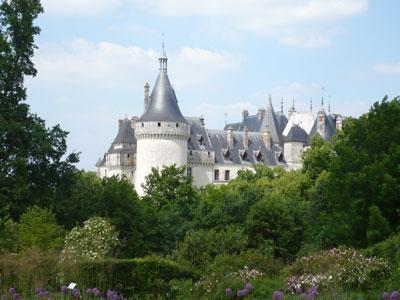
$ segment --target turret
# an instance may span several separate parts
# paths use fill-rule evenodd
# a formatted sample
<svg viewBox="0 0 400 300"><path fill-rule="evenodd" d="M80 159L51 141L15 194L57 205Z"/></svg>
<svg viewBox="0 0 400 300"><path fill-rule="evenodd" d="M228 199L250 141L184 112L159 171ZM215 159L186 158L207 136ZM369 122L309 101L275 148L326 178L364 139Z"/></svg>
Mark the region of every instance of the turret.
<svg viewBox="0 0 400 300"><path fill-rule="evenodd" d="M135 182L135 187L139 195L143 195L142 183L144 185L146 176L150 173L152 168L160 168L173 165L180 167L187 165L187 151L190 127L189 124L183 116L179 108L177 99L167 74L167 58L163 44L161 55L159 59L159 74L150 96L147 109L135 124L135 134L137 141L137 166Z"/></svg>
<svg viewBox="0 0 400 300"><path fill-rule="evenodd" d="M322 97L321 103L321 107L319 111L318 110L317 119L317 131L320 136L323 137L325 136L325 121L326 115L324 109L324 100Z"/></svg>
<svg viewBox="0 0 400 300"><path fill-rule="evenodd" d="M268 127L267 126L264 130L263 135L263 141L266 147L266 148L270 149L271 147L271 141L270 132Z"/></svg>
<svg viewBox="0 0 400 300"><path fill-rule="evenodd" d="M150 86L148 82L146 82L144 86L144 112L148 109L148 105L149 105L150 98L149 94Z"/></svg>
<svg viewBox="0 0 400 300"><path fill-rule="evenodd" d="M233 131L232 127L229 127L227 130L227 143L229 147L233 147L233 141L234 143L233 135Z"/></svg>
<svg viewBox="0 0 400 300"><path fill-rule="evenodd" d="M245 149L248 149L249 145L249 132L247 127L244 128L243 142L242 140Z"/></svg>

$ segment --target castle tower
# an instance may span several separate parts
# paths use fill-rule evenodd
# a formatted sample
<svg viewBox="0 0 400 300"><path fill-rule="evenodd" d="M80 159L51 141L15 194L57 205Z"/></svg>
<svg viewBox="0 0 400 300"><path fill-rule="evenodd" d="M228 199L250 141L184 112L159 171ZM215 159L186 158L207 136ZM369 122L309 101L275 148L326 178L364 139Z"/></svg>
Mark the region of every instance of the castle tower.
<svg viewBox="0 0 400 300"><path fill-rule="evenodd" d="M137 141L137 163L135 181L135 189L141 197L144 193L142 186L145 182L145 177L150 173L152 168L160 168L167 166L175 165L179 167L187 165L187 155L189 132L189 124L183 116L179 108L177 99L168 77L167 72L167 58L163 44L161 55L159 59L159 74L151 94L147 109L140 118L135 125L135 134Z"/></svg>
<svg viewBox="0 0 400 300"><path fill-rule="evenodd" d="M319 111L318 110L317 119L318 124L317 127L317 131L320 136L324 138L325 134L325 121L326 116L324 108L324 101L323 96L321 102L321 107Z"/></svg>

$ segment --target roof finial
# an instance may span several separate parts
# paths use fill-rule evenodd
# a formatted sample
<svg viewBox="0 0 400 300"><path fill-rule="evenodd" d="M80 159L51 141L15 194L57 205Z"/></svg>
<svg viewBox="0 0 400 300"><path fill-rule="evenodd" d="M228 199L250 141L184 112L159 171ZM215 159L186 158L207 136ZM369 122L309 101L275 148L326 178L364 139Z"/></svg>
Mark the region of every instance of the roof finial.
<svg viewBox="0 0 400 300"><path fill-rule="evenodd" d="M272 95L270 94L268 96L269 102L271 105L272 101Z"/></svg>
<svg viewBox="0 0 400 300"><path fill-rule="evenodd" d="M310 104L310 110L312 114L313 108L313 102L311 97Z"/></svg>
<svg viewBox="0 0 400 300"><path fill-rule="evenodd" d="M283 97L281 97L281 104L280 102L281 106L281 108L280 106L281 110L282 115L284 113L283 108Z"/></svg>
<svg viewBox="0 0 400 300"><path fill-rule="evenodd" d="M228 116L227 112L224 113L225 119L225 127L227 124L227 114Z"/></svg>
<svg viewBox="0 0 400 300"><path fill-rule="evenodd" d="M159 67L160 72L166 73L167 71L167 61L168 59L165 50L165 43L164 38L165 40L165 35L166 34L162 33L162 46L161 55L159 59L160 65L160 69Z"/></svg>
<svg viewBox="0 0 400 300"><path fill-rule="evenodd" d="M322 109L324 106L324 94L325 88L326 87L322 86L322 94L321 103Z"/></svg>
<svg viewBox="0 0 400 300"><path fill-rule="evenodd" d="M294 110L295 108L295 101L294 96L292 100L292 106Z"/></svg>
<svg viewBox="0 0 400 300"><path fill-rule="evenodd" d="M331 99L331 95L329 95L328 108L328 113L332 112L331 111L331 105L330 107Z"/></svg>

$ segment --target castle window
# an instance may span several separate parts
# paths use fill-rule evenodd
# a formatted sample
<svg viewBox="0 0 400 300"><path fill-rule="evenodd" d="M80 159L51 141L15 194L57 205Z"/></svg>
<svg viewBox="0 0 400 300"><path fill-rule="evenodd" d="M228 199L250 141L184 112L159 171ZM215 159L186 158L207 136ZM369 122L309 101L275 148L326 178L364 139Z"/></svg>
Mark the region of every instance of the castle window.
<svg viewBox="0 0 400 300"><path fill-rule="evenodd" d="M191 156L193 155L193 154L191 149L189 152L190 157Z"/></svg>
<svg viewBox="0 0 400 300"><path fill-rule="evenodd" d="M144 127L144 123L141 123L141 126Z"/></svg>
<svg viewBox="0 0 400 300"><path fill-rule="evenodd" d="M191 175L192 173L192 168L190 167L188 167L187 170L188 175Z"/></svg>
<svg viewBox="0 0 400 300"><path fill-rule="evenodd" d="M212 155L211 154L211 152L208 152L208 156Z"/></svg>
<svg viewBox="0 0 400 300"><path fill-rule="evenodd" d="M179 126L179 124L177 122L176 125L177 129Z"/></svg>
<svg viewBox="0 0 400 300"><path fill-rule="evenodd" d="M159 121L158 123L158 127L161 127L161 123Z"/></svg>
<svg viewBox="0 0 400 300"><path fill-rule="evenodd" d="M127 154L127 158L129 159L130 158L130 154Z"/></svg>
<svg viewBox="0 0 400 300"><path fill-rule="evenodd" d="M228 181L230 178L230 170L225 170L225 181Z"/></svg>
<svg viewBox="0 0 400 300"><path fill-rule="evenodd" d="M219 170L214 170L214 178L215 180L219 180Z"/></svg>

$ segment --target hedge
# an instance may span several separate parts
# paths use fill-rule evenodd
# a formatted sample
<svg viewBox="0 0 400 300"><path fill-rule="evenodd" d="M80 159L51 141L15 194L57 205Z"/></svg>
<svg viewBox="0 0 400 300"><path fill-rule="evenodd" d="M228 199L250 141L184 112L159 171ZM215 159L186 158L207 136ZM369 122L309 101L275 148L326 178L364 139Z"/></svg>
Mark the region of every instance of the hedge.
<svg viewBox="0 0 400 300"><path fill-rule="evenodd" d="M144 297L144 295L168 295L170 291L169 282L174 279L197 279L196 274L182 267L170 260L155 256L150 257L118 260L116 259L109 259L97 261L88 261L70 265L64 264L62 272L65 282L76 282L79 287L91 288L96 287L103 291L110 289L116 290L123 293L126 297Z"/></svg>

